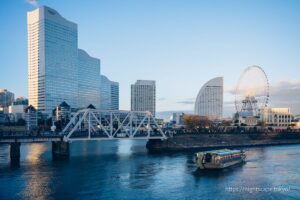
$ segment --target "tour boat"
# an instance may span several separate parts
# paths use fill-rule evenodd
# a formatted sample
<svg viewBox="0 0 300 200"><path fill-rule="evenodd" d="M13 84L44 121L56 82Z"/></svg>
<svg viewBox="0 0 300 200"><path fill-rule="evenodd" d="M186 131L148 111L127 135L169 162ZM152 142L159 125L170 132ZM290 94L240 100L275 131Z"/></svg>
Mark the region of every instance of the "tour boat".
<svg viewBox="0 0 300 200"><path fill-rule="evenodd" d="M245 153L241 150L237 150L221 149L223 150L219 150L209 151L199 152L195 154L195 160L194 160L197 166L201 169L221 169L244 162L246 157Z"/></svg>

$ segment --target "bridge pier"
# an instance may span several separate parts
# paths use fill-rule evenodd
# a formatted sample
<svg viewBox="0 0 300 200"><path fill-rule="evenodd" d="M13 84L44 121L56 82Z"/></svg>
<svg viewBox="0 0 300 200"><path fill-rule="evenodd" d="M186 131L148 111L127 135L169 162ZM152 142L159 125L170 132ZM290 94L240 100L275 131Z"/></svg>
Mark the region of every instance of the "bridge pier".
<svg viewBox="0 0 300 200"><path fill-rule="evenodd" d="M56 141L58 142L53 141L52 144L52 154L54 158L64 158L69 157L69 144L68 142L60 141Z"/></svg>
<svg viewBox="0 0 300 200"><path fill-rule="evenodd" d="M19 142L12 142L14 143L10 143L10 159L12 164L18 164L20 161L20 147L21 143Z"/></svg>

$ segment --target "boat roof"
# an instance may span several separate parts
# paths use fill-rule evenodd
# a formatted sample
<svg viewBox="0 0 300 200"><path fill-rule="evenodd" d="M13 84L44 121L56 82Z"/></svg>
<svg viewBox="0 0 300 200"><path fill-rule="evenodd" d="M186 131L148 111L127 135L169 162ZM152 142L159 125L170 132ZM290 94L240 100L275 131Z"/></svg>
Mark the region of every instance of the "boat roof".
<svg viewBox="0 0 300 200"><path fill-rule="evenodd" d="M226 149L222 149L220 150L215 150L200 152L198 153L204 153L204 154L206 153L215 154L220 156L232 154L239 153L241 153L241 150L234 150Z"/></svg>

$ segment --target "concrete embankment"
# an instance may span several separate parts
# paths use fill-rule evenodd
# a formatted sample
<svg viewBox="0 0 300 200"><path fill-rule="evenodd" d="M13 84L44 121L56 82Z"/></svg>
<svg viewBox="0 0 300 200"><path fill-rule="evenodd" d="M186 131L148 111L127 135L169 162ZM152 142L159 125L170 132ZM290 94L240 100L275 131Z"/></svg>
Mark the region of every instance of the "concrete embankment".
<svg viewBox="0 0 300 200"><path fill-rule="evenodd" d="M271 145L294 144L300 144L300 133L267 133L269 134L261 133L255 134L196 134L178 135L173 137L166 140L148 140L146 147L150 150L182 150L197 149L220 148L240 147L259 146Z"/></svg>

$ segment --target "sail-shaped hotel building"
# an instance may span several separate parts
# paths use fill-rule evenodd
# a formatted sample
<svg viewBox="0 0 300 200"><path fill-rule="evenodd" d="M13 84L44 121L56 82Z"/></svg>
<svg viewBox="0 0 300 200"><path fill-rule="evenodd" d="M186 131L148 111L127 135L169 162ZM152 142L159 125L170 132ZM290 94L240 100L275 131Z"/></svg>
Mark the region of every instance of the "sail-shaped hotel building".
<svg viewBox="0 0 300 200"><path fill-rule="evenodd" d="M212 120L217 120L222 118L223 112L223 77L217 77L210 80L203 85L198 94L196 100L194 110L194 114L196 115L205 116Z"/></svg>

